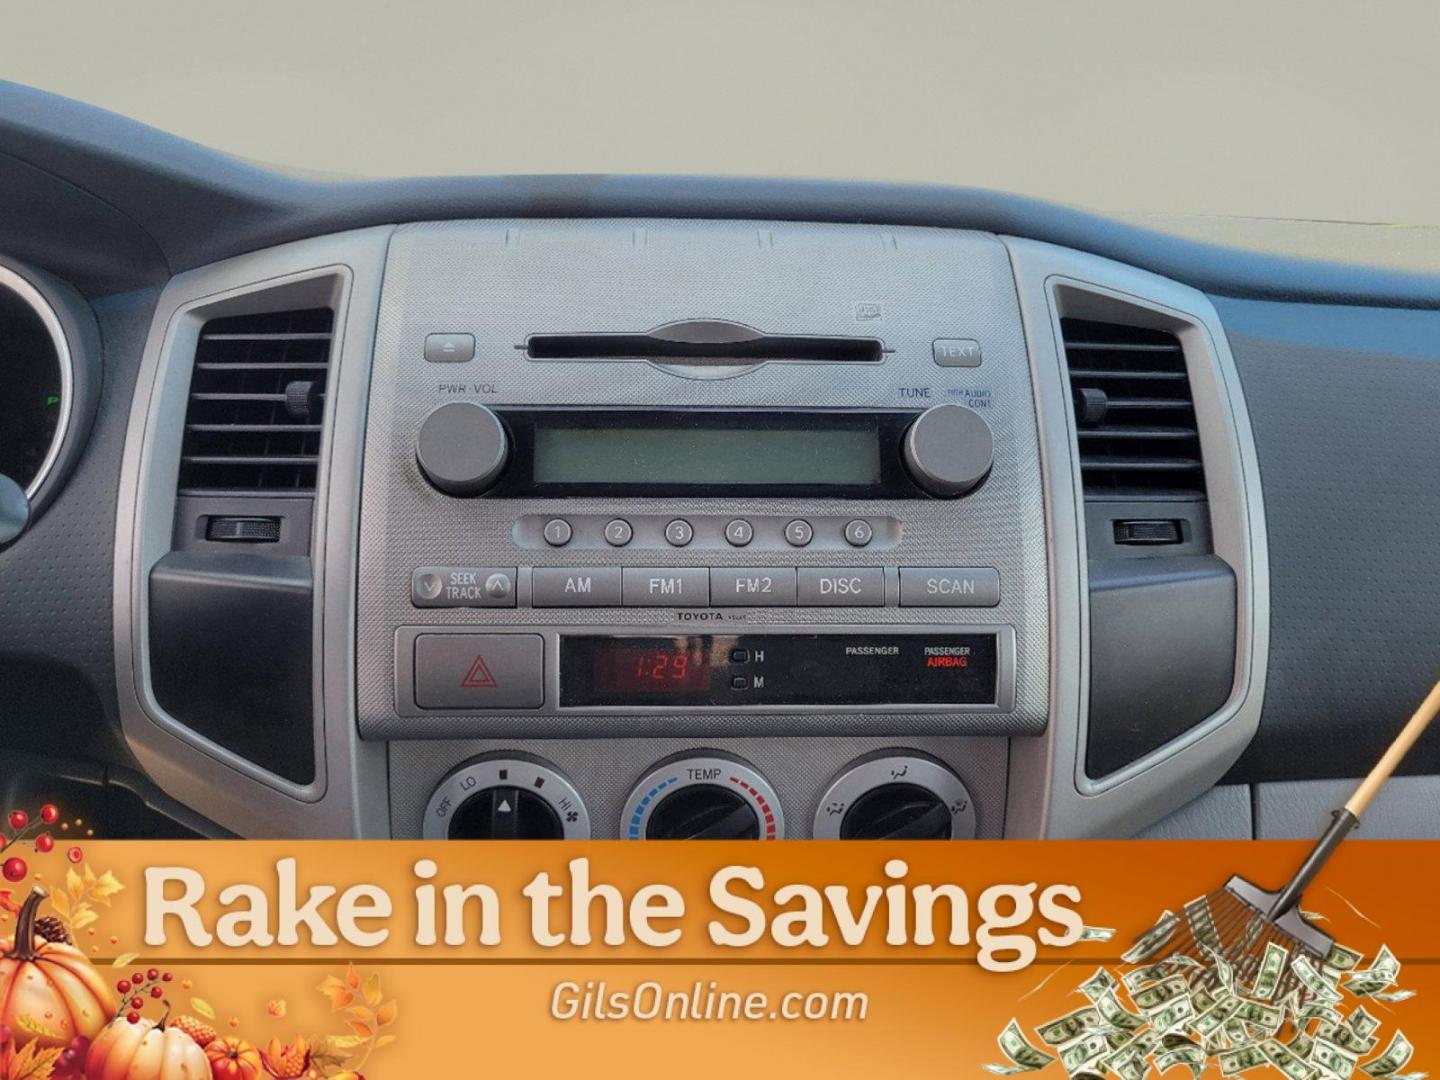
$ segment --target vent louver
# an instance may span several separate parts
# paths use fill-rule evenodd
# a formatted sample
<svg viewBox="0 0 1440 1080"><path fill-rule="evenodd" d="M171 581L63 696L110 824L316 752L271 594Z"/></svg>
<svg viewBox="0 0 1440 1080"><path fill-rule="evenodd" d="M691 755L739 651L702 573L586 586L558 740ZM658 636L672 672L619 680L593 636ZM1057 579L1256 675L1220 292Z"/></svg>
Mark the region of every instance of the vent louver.
<svg viewBox="0 0 1440 1080"><path fill-rule="evenodd" d="M317 308L212 319L204 324L197 347L185 425L179 480L181 494L221 492L232 493L279 494L313 492L316 484L334 319L331 309Z"/></svg>
<svg viewBox="0 0 1440 1080"><path fill-rule="evenodd" d="M1070 318L1061 323L1076 419L1083 489L1086 499L1204 499L1205 485L1194 408L1181 343L1170 332Z"/></svg>

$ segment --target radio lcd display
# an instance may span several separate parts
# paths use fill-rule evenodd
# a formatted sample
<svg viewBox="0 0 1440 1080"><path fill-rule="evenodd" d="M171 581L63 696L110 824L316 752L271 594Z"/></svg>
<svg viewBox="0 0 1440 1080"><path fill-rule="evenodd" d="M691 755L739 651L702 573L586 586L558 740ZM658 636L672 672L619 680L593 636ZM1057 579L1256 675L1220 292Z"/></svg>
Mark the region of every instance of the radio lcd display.
<svg viewBox="0 0 1440 1080"><path fill-rule="evenodd" d="M877 705L887 704L986 705L997 701L999 660L996 634L917 631L913 633L765 633L652 636L561 635L560 653L560 704L565 707L608 706L699 706L703 707Z"/></svg>
<svg viewBox="0 0 1440 1080"><path fill-rule="evenodd" d="M816 485L873 485L881 480L879 428L873 424L861 427L805 428L683 426L674 428L536 426L532 479L545 484L587 484Z"/></svg>

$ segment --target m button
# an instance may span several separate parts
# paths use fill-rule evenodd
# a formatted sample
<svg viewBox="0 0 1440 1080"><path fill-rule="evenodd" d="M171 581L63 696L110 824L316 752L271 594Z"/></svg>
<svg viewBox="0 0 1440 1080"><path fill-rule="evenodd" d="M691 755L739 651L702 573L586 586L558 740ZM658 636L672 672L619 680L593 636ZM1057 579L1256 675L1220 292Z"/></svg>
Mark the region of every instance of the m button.
<svg viewBox="0 0 1440 1080"><path fill-rule="evenodd" d="M536 634L422 634L415 639L415 700L419 708L464 710L509 708L536 709L544 702L544 640Z"/></svg>

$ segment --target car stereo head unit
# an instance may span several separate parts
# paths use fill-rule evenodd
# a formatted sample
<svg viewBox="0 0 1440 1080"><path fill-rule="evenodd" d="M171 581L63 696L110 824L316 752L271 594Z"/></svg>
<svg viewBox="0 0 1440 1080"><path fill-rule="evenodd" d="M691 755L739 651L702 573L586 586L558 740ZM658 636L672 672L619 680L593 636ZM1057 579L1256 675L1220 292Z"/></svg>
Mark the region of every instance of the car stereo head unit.
<svg viewBox="0 0 1440 1080"><path fill-rule="evenodd" d="M1048 716L1048 573L1036 413L1011 272L1003 245L982 235L915 229L882 231L725 223L530 222L399 227L393 235L370 384L360 535L357 707L362 735L378 737L804 732L940 733L1039 732Z"/></svg>

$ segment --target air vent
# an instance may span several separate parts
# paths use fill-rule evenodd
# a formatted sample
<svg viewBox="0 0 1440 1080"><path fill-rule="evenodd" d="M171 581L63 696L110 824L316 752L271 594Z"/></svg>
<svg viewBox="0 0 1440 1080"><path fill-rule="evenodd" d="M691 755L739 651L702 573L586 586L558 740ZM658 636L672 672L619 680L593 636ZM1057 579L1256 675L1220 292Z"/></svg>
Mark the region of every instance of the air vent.
<svg viewBox="0 0 1440 1080"><path fill-rule="evenodd" d="M179 484L181 494L224 493L283 494L315 491L334 318L331 309L318 308L213 319L203 325L196 353L183 440Z"/></svg>
<svg viewBox="0 0 1440 1080"><path fill-rule="evenodd" d="M1061 320L1076 418L1083 488L1086 499L1204 499L1205 486L1195 414L1182 347L1176 336L1168 332L1078 319Z"/></svg>

